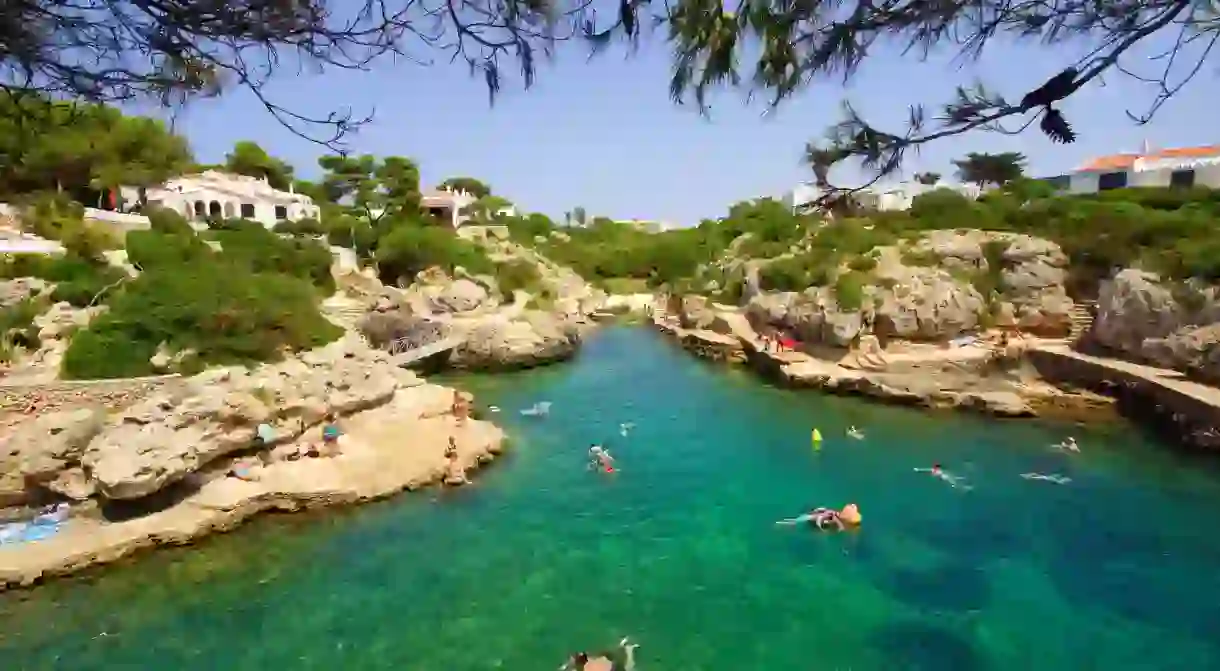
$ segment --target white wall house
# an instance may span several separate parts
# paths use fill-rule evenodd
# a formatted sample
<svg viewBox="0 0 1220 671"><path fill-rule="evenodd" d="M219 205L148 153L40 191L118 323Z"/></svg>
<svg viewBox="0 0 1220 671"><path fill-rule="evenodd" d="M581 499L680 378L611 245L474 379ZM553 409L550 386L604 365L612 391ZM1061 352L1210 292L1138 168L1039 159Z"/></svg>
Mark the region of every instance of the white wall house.
<svg viewBox="0 0 1220 671"><path fill-rule="evenodd" d="M1094 159L1079 167L1068 175L1068 191L1072 193L1088 193L1128 187L1181 187L1202 186L1220 189L1220 145L1158 150L1153 150L1145 143L1143 151L1105 156Z"/></svg>
<svg viewBox="0 0 1220 671"><path fill-rule="evenodd" d="M432 190L421 193L421 208L456 229L471 218L465 208L476 202L477 198L466 191ZM514 206L510 205L496 211L494 214L505 216L516 216L516 210Z"/></svg>
<svg viewBox="0 0 1220 671"><path fill-rule="evenodd" d="M257 221L269 227L282 220L321 219L320 210L310 197L292 190L282 191L272 188L265 179L214 171L206 171L200 174L188 175L172 179L162 186L146 189L144 195L149 205L165 207L177 211L190 221L201 222L208 218L239 218ZM140 189L133 187L123 187L120 193L126 202L140 201Z"/></svg>
<svg viewBox="0 0 1220 671"><path fill-rule="evenodd" d="M910 208L916 196L935 190L948 189L956 191L969 198L976 198L983 192L977 185L967 184L938 183L933 185L927 185L916 182L904 182L890 185L875 185L857 192L854 197L861 206L883 211L890 210L905 210ZM789 204L795 209L801 209L813 203L822 195L822 191L815 185L810 183L803 183L791 191L788 196Z"/></svg>

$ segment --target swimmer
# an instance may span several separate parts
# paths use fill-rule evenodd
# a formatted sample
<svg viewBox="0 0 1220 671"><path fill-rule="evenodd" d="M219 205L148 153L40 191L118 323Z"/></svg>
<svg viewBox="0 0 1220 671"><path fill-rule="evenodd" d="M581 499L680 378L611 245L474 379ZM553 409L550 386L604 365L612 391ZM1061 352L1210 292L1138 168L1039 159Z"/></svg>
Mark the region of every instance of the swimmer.
<svg viewBox="0 0 1220 671"><path fill-rule="evenodd" d="M494 413L498 413L501 411L499 407L495 405L492 405L488 407L489 412Z"/></svg>
<svg viewBox="0 0 1220 671"><path fill-rule="evenodd" d="M783 525L791 525L803 523L808 523L816 527L820 530L825 530L832 527L841 532L848 527L855 527L861 524L862 520L857 504L849 503L840 511L822 507L817 508L804 515L798 517L778 521L776 524Z"/></svg>
<svg viewBox="0 0 1220 671"><path fill-rule="evenodd" d="M947 482L951 486L956 488L961 481L961 478L949 473L943 469L939 463L935 463L930 469L926 468L915 468L914 471L928 473L937 478Z"/></svg>
<svg viewBox="0 0 1220 671"><path fill-rule="evenodd" d="M606 449L599 445L593 444L589 450L589 456L590 460L588 466L589 469L595 469L599 468L606 472L614 472L614 459Z"/></svg>
<svg viewBox="0 0 1220 671"><path fill-rule="evenodd" d="M846 431L848 437L852 438L856 440L861 440L865 438L864 433L859 430L853 425Z"/></svg>
<svg viewBox="0 0 1220 671"><path fill-rule="evenodd" d="M1080 452L1079 447L1074 437L1069 436L1063 441L1055 445L1056 448L1076 453Z"/></svg>
<svg viewBox="0 0 1220 671"><path fill-rule="evenodd" d="M634 423L621 423L620 426L620 436L626 437L629 431L635 427Z"/></svg>
<svg viewBox="0 0 1220 671"><path fill-rule="evenodd" d="M1048 475L1037 473L1025 473L1021 475L1021 477L1028 480L1044 481L1062 485L1072 482L1070 477L1055 474Z"/></svg>
<svg viewBox="0 0 1220 671"><path fill-rule="evenodd" d="M634 651L640 645L630 642L628 638L624 638L619 642L618 651L608 651L591 656L586 652L580 652L573 655L560 667L558 671L634 671L635 667Z"/></svg>

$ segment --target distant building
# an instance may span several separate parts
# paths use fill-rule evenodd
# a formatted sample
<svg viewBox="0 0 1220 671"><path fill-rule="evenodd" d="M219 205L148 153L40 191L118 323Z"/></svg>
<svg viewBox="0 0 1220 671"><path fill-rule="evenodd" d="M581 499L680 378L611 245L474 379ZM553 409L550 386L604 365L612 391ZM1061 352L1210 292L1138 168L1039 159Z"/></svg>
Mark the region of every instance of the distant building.
<svg viewBox="0 0 1220 671"><path fill-rule="evenodd" d="M631 226L645 232L652 233L660 233L665 231L672 230L680 226L672 222L668 222L656 220L652 220L630 219L631 220L616 220L616 223Z"/></svg>
<svg viewBox="0 0 1220 671"><path fill-rule="evenodd" d="M186 175L170 180L160 187L147 188L123 187L120 191L123 200L127 202L145 201L148 206L159 206L177 211L190 221L201 222L209 218L241 218L259 222L268 228L282 220L321 219L320 210L309 196L296 193L291 188L287 191L276 190L264 179L209 170L199 174Z"/></svg>
<svg viewBox="0 0 1220 671"><path fill-rule="evenodd" d="M853 197L860 206L878 210L905 210L910 208L916 196L936 190L945 189L956 191L969 198L976 198L982 193L982 189L976 185L968 184L939 183L931 185L914 182L902 182L890 185L875 185L856 192ZM821 196L822 192L815 184L803 183L791 191L786 198L792 208L797 210L810 209Z"/></svg>
<svg viewBox="0 0 1220 671"><path fill-rule="evenodd" d="M455 229L459 227L470 219L470 213L467 208L478 200L474 195L464 191L453 191L446 189L425 191L421 196L421 208ZM503 216L516 216L516 209L511 204L492 213Z"/></svg>
<svg viewBox="0 0 1220 671"><path fill-rule="evenodd" d="M1130 187L1182 187L1202 186L1220 189L1220 145L1154 150L1145 142L1142 152L1114 154L1093 159L1066 175L1067 191L1074 193L1088 193Z"/></svg>

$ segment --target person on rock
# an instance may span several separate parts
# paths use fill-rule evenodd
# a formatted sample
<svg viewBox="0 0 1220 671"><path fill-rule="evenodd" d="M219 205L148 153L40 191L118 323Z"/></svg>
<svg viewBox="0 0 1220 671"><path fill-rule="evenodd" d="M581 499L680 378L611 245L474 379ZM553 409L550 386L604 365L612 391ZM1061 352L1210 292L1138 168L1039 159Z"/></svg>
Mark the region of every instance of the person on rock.
<svg viewBox="0 0 1220 671"><path fill-rule="evenodd" d="M455 437L451 435L448 439L448 446L446 447L444 455L447 460L454 463L458 458L458 452Z"/></svg>
<svg viewBox="0 0 1220 671"><path fill-rule="evenodd" d="M459 426L464 425L468 418L470 409L469 404L465 397L459 390L455 390L454 392L451 410Z"/></svg>
<svg viewBox="0 0 1220 671"><path fill-rule="evenodd" d="M322 429L322 440L323 446L329 456L337 456L340 452L339 442L342 432L337 425L336 416L332 413L326 415L325 422Z"/></svg>

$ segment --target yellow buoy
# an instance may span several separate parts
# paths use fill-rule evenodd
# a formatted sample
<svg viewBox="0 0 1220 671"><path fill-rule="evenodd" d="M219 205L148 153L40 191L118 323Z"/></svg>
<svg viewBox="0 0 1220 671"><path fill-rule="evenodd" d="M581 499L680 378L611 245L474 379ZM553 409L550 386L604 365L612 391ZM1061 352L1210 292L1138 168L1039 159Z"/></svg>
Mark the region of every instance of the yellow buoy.
<svg viewBox="0 0 1220 671"><path fill-rule="evenodd" d="M816 427L812 432L811 436L812 444L815 450L819 449L822 441L822 436L819 430Z"/></svg>

